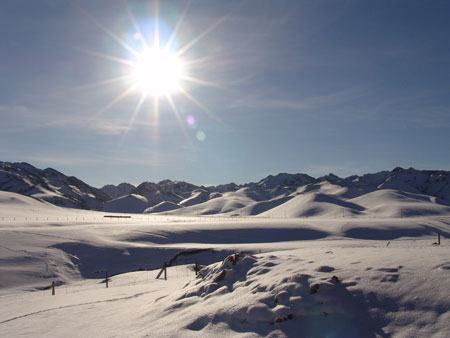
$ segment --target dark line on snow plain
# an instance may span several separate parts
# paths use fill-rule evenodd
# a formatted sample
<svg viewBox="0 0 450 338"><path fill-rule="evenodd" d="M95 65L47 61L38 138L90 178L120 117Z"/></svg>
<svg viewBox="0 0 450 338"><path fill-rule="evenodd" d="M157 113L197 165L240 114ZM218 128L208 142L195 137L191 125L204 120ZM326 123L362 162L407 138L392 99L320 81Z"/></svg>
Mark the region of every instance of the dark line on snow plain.
<svg viewBox="0 0 450 338"><path fill-rule="evenodd" d="M19 319L33 315L47 312L55 310L57 310L74 307L86 305L105 303L134 298L147 294L151 293L156 292L156 290L154 291L138 293L134 295L120 298L110 299L101 301L97 301L85 303L69 305L60 307L42 310L30 313L5 320L1 322L0 321L0 325L14 320Z"/></svg>

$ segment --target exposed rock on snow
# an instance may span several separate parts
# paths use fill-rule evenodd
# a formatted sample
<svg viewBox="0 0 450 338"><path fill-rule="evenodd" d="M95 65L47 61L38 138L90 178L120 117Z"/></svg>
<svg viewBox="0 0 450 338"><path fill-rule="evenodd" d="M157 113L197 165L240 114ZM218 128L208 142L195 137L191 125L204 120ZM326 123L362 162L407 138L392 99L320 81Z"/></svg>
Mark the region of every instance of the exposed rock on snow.
<svg viewBox="0 0 450 338"><path fill-rule="evenodd" d="M75 177L69 177L53 169L49 168L42 170L34 167L27 163L12 163L0 161L0 190L19 193L25 195L42 199L56 205L66 207L97 210L101 207L102 203L111 198L100 190L90 186Z"/></svg>
<svg viewBox="0 0 450 338"><path fill-rule="evenodd" d="M122 183L117 186L113 185L106 185L99 189L102 191L112 199L116 199L116 198L130 194L136 187L134 185L127 183Z"/></svg>

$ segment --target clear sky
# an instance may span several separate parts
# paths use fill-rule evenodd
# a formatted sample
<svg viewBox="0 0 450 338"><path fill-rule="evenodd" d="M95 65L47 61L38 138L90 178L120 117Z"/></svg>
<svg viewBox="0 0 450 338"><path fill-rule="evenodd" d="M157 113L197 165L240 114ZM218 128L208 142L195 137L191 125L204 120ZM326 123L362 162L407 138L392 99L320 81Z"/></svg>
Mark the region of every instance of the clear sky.
<svg viewBox="0 0 450 338"><path fill-rule="evenodd" d="M396 166L450 170L450 1L338 1L233 1L136 1L1 0L0 5L0 161L25 161L41 168L52 167L98 187L108 183L157 181L168 178L199 184L241 183L259 180L269 174L303 172L317 177L331 172L343 176L392 169ZM183 70L176 89L168 95L145 92L133 75L138 61L159 39L161 48L171 41L169 51L177 54ZM158 66L164 78L169 78L171 70Z"/></svg>

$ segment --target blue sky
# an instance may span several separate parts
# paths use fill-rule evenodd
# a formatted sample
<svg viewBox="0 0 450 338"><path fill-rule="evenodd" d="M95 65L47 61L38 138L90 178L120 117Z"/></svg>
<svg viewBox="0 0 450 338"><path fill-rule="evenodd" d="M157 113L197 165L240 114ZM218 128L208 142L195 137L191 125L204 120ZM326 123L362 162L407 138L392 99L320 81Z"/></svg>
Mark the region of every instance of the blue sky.
<svg viewBox="0 0 450 338"><path fill-rule="evenodd" d="M0 30L2 46L0 50L0 159L4 161L25 161L41 168L51 167L79 178L94 186L101 186L108 183L157 181L168 178L200 184L241 183L258 180L269 174L303 172L317 177L331 172L341 176L392 169L396 166L450 170L450 2L444 1L160 1L157 21L154 1L110 1L2 0L0 4ZM140 50L134 38L138 26L143 36L152 36L156 21L160 30L161 41L165 41L176 31L173 47L189 65L186 70L195 81L183 81L181 85L189 96L176 93L171 96L176 112L165 98L159 98L158 114L155 116L153 99L149 96L136 112L141 93L134 91L116 101L131 85L125 81L112 81L130 71L127 66L117 61L133 58L124 45Z"/></svg>

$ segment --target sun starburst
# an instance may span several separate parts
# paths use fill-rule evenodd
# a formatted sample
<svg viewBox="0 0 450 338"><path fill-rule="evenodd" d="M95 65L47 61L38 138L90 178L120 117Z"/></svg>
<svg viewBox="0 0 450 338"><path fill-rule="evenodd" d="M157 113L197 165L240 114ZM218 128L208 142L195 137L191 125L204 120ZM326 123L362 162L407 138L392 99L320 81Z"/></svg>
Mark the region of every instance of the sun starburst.
<svg viewBox="0 0 450 338"><path fill-rule="evenodd" d="M130 40L138 43L138 47L121 37L100 23L88 13L80 9L90 20L128 52L130 56L126 59L92 50L82 50L82 51L123 65L127 70L121 77L105 79L93 84L86 84L85 88L99 87L114 83L121 82L125 84L125 89L97 112L97 116L103 114L128 96L138 94L136 106L130 110L130 116L128 126L122 138L122 142L128 132L132 128L138 114L142 107L151 107L152 111L147 112L155 124L154 136L158 134L158 128L160 100L166 100L186 136L187 134L175 102L175 96L181 96L198 107L216 120L220 120L196 98L189 90L189 84L217 87L217 84L197 77L189 70L190 66L201 64L201 60L185 59L187 52L209 33L226 21L230 14L226 15L220 20L178 48L174 48L176 38L190 5L185 8L168 39L164 44L160 33L159 2L155 0L154 16L150 19L154 22L151 34L146 32L138 23L131 10L127 4L127 11L133 27ZM153 100L153 105L144 105L146 100Z"/></svg>
<svg viewBox="0 0 450 338"><path fill-rule="evenodd" d="M137 58L137 61L133 64L131 74L132 81L145 96L163 96L175 94L180 88L180 83L183 76L183 64L176 54L166 49L161 49L157 47L153 47L143 51Z"/></svg>

